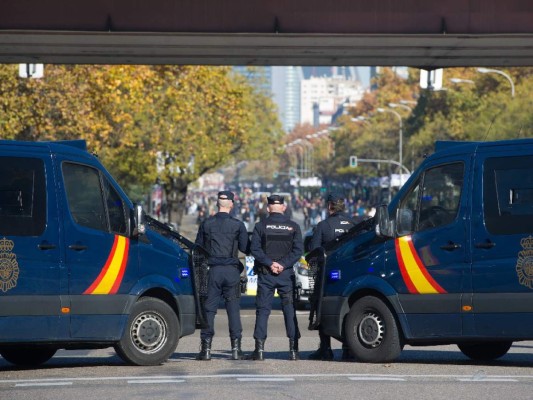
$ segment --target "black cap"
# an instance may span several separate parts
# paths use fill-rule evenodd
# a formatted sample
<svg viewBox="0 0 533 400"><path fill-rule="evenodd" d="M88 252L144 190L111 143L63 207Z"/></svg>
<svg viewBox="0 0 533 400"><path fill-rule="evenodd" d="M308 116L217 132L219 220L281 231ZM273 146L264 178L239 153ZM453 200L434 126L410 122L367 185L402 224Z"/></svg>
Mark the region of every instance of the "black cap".
<svg viewBox="0 0 533 400"><path fill-rule="evenodd" d="M225 200L229 200L234 201L234 193L230 191L222 191L218 192L218 199Z"/></svg>
<svg viewBox="0 0 533 400"><path fill-rule="evenodd" d="M267 196L267 200L268 204L284 204L284 197L280 195L274 194L268 197Z"/></svg>
<svg viewBox="0 0 533 400"><path fill-rule="evenodd" d="M344 196L338 193L330 193L327 198L327 202L329 202L336 203L344 200Z"/></svg>

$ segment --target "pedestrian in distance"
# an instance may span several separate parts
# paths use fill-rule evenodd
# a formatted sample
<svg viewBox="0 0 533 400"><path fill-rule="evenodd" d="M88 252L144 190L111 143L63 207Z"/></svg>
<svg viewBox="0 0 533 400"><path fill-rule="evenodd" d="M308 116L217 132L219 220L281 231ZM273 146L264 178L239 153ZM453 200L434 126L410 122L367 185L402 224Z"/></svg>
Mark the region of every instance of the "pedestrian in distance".
<svg viewBox="0 0 533 400"><path fill-rule="evenodd" d="M331 193L327 199L327 209L329 216L324 220L318 223L309 244L309 250L311 251L317 248L322 247L338 238L348 232L355 225L355 221L345 213L345 206L344 197L335 193ZM323 333L320 326L319 331L320 343L319 348L308 357L311 360L333 360L334 356L331 347L331 337ZM352 360L353 358L347 346L343 343L342 361Z"/></svg>
<svg viewBox="0 0 533 400"><path fill-rule="evenodd" d="M257 223L253 231L250 250L255 259L254 270L257 276L256 317L254 332L255 350L248 358L254 360L264 361L264 347L267 336L268 319L271 312L275 289L280 296L286 331L289 341L289 360L299 360L298 341L300 334L298 327L294 302L296 291L295 279L293 265L303 255L303 245L301 231L299 225L284 215L286 207L283 196L273 194L267 198L269 217Z"/></svg>
<svg viewBox="0 0 533 400"><path fill-rule="evenodd" d="M201 330L201 348L196 360L211 360L211 353L212 339L215 333L214 328L214 321L220 300L224 299L228 319L231 344L231 359L236 360L242 359L243 354L241 349L242 329L240 314L240 277L242 266L238 258L238 251L245 253L248 246L248 234L243 222L229 215L234 205L234 194L229 191L222 191L218 193L217 202L218 212L204 221L199 228L195 243L205 248L208 253L208 264L209 268L207 296L204 306L208 323L208 327Z"/></svg>

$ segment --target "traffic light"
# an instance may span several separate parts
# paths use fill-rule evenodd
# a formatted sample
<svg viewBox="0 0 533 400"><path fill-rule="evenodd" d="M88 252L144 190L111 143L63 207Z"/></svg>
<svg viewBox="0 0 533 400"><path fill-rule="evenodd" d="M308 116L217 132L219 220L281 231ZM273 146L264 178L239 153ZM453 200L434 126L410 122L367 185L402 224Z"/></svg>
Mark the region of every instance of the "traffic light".
<svg viewBox="0 0 533 400"><path fill-rule="evenodd" d="M359 165L358 164L357 156L350 156L350 167L355 168Z"/></svg>

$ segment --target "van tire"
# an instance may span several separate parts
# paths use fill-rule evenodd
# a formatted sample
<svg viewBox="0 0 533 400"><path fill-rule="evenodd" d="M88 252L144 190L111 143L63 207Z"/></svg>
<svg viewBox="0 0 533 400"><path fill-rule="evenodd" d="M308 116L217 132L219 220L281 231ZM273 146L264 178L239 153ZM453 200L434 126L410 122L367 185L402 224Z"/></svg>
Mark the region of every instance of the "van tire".
<svg viewBox="0 0 533 400"><path fill-rule="evenodd" d="M48 347L36 346L25 346L23 347L5 347L0 349L0 355L7 361L17 366L30 367L38 366L50 360L56 353L57 349Z"/></svg>
<svg viewBox="0 0 533 400"><path fill-rule="evenodd" d="M500 341L496 342L477 342L461 343L457 345L463 354L473 360L480 361L488 361L497 359L505 355L511 347L513 342L509 341Z"/></svg>
<svg viewBox="0 0 533 400"><path fill-rule="evenodd" d="M174 352L178 344L180 331L179 322L175 312L168 304L156 298L146 297L138 300L132 309L122 338L115 346L115 350L120 357L129 364L143 366L159 365L165 362Z"/></svg>
<svg viewBox="0 0 533 400"><path fill-rule="evenodd" d="M345 327L345 335L346 341L352 353L358 361L373 363L384 363L394 361L400 354L403 347L397 323L389 307L381 300L372 296L366 296L356 301L352 306L346 320Z"/></svg>

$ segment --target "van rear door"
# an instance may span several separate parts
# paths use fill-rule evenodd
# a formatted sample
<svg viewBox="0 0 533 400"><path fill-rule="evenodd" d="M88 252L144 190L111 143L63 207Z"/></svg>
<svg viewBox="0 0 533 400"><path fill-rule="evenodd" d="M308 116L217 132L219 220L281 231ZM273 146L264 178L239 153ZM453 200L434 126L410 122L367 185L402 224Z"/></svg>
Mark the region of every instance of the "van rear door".
<svg viewBox="0 0 533 400"><path fill-rule="evenodd" d="M476 160L476 182L483 183L474 185L474 195L472 225L473 297L476 334L483 336L517 338L533 338L533 332L533 142L481 148Z"/></svg>
<svg viewBox="0 0 533 400"><path fill-rule="evenodd" d="M61 312L61 279L66 279L60 260L60 244L57 210L57 202L52 164L49 152L44 147L14 146L9 144L9 149L0 145L0 228L0 342L13 342L54 340L66 336L68 320Z"/></svg>

